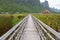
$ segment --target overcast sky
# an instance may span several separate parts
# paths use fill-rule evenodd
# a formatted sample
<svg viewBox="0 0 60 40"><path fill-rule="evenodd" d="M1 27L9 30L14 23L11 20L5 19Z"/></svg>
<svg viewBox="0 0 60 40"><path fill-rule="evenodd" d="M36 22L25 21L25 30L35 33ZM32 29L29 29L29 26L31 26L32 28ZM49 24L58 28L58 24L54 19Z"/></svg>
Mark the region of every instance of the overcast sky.
<svg viewBox="0 0 60 40"><path fill-rule="evenodd" d="M58 9L60 9L60 0L47 0L49 2L49 6L53 8L54 7ZM41 0L39 1L44 2L45 0Z"/></svg>

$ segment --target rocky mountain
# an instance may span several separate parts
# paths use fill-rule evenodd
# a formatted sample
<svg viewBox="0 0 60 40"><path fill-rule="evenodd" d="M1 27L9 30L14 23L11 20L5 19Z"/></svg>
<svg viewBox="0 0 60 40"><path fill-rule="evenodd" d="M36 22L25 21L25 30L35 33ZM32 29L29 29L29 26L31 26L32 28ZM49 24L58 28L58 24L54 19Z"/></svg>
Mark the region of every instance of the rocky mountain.
<svg viewBox="0 0 60 40"><path fill-rule="evenodd" d="M29 14L29 12L33 13L37 13L42 12L45 8L41 5L40 0L0 0L0 12L21 12L19 13L24 12L28 12Z"/></svg>
<svg viewBox="0 0 60 40"><path fill-rule="evenodd" d="M60 12L60 9L52 8L49 7L49 4L47 0L44 0L46 1L40 4L44 7L44 8L49 10L50 11L55 13L56 12Z"/></svg>
<svg viewBox="0 0 60 40"><path fill-rule="evenodd" d="M49 9L49 4L47 0L44 2L40 4L44 7L44 8Z"/></svg>
<svg viewBox="0 0 60 40"><path fill-rule="evenodd" d="M42 3L41 4L40 0L0 0L0 12L9 12L13 13L18 12L23 13L21 12L34 13L38 13L42 12L47 9L51 11L51 8L49 8L49 4L48 1L46 1Z"/></svg>

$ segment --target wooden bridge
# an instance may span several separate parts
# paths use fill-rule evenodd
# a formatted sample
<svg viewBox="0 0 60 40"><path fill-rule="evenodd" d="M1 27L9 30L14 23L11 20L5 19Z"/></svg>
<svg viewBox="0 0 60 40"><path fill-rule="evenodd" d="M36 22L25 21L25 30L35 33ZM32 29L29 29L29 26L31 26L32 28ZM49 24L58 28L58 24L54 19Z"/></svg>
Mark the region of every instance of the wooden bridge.
<svg viewBox="0 0 60 40"><path fill-rule="evenodd" d="M41 21L30 14L30 15L27 16L21 21L7 32L2 36L1 35L0 40L60 40L60 34L50 27Z"/></svg>

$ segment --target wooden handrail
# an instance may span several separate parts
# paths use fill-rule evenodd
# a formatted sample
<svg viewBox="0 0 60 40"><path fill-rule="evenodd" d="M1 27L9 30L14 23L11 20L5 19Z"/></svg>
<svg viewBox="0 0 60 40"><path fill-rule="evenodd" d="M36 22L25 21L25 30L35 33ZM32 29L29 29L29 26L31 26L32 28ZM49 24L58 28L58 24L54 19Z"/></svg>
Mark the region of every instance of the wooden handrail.
<svg viewBox="0 0 60 40"><path fill-rule="evenodd" d="M14 36L16 37L15 35L19 35L20 34L20 31L22 32L24 28L25 25L26 25L27 20L29 16L27 16L21 21L18 24L13 27L11 29L2 36L0 37L0 40L5 40L8 37L10 38L8 40L12 40ZM35 24L35 25L38 25L41 29L40 29L36 26L38 30L38 31L42 31L43 30L48 35L51 40L55 40L50 34L49 32L51 32L53 35L55 35L55 36L58 40L60 40L60 34L49 26L47 25L40 20L33 16L32 17ZM43 38L43 36L45 36L45 35L43 35L44 33L43 34L42 33L40 34L41 37L42 38L42 40L44 40ZM17 36L20 37L20 36ZM19 37L18 40L19 40ZM46 30L46 29L48 29ZM19 30L21 30L19 31ZM48 31L50 31L48 32ZM12 34L12 33L14 33ZM18 33L16 34L16 33ZM24 24L24 25L23 24ZM23 25L23 26L22 26ZM22 28L21 27L22 27ZM20 29L21 28L21 29ZM42 29L42 30L41 30ZM19 31L19 32L18 32ZM42 34L42 35L41 34ZM11 35L11 36L10 35ZM9 36L10 36L10 37ZM46 39L45 40L46 40Z"/></svg>
<svg viewBox="0 0 60 40"><path fill-rule="evenodd" d="M7 32L5 34L0 37L0 40L4 40L12 33L16 30L17 27L18 29L19 25L21 25L28 17L27 15L25 18L13 27Z"/></svg>
<svg viewBox="0 0 60 40"><path fill-rule="evenodd" d="M33 16L34 20L37 20L35 21L39 22L40 27L41 25L54 35L55 35L55 37L59 40L60 40L60 34L49 26L44 23L40 20Z"/></svg>

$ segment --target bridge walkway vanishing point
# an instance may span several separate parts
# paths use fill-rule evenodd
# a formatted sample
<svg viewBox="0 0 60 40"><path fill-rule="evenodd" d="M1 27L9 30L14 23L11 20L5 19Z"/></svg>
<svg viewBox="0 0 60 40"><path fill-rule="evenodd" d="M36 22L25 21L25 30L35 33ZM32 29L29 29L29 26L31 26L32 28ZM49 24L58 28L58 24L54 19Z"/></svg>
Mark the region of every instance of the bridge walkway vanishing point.
<svg viewBox="0 0 60 40"><path fill-rule="evenodd" d="M30 14L28 20L28 21L23 33L21 40L40 40L40 38L38 34L37 30L35 26L32 18Z"/></svg>
<svg viewBox="0 0 60 40"><path fill-rule="evenodd" d="M41 21L30 14L30 15L27 16L21 21L19 23L13 27L3 35L0 37L0 40L60 40L60 34L53 29L52 28Z"/></svg>

